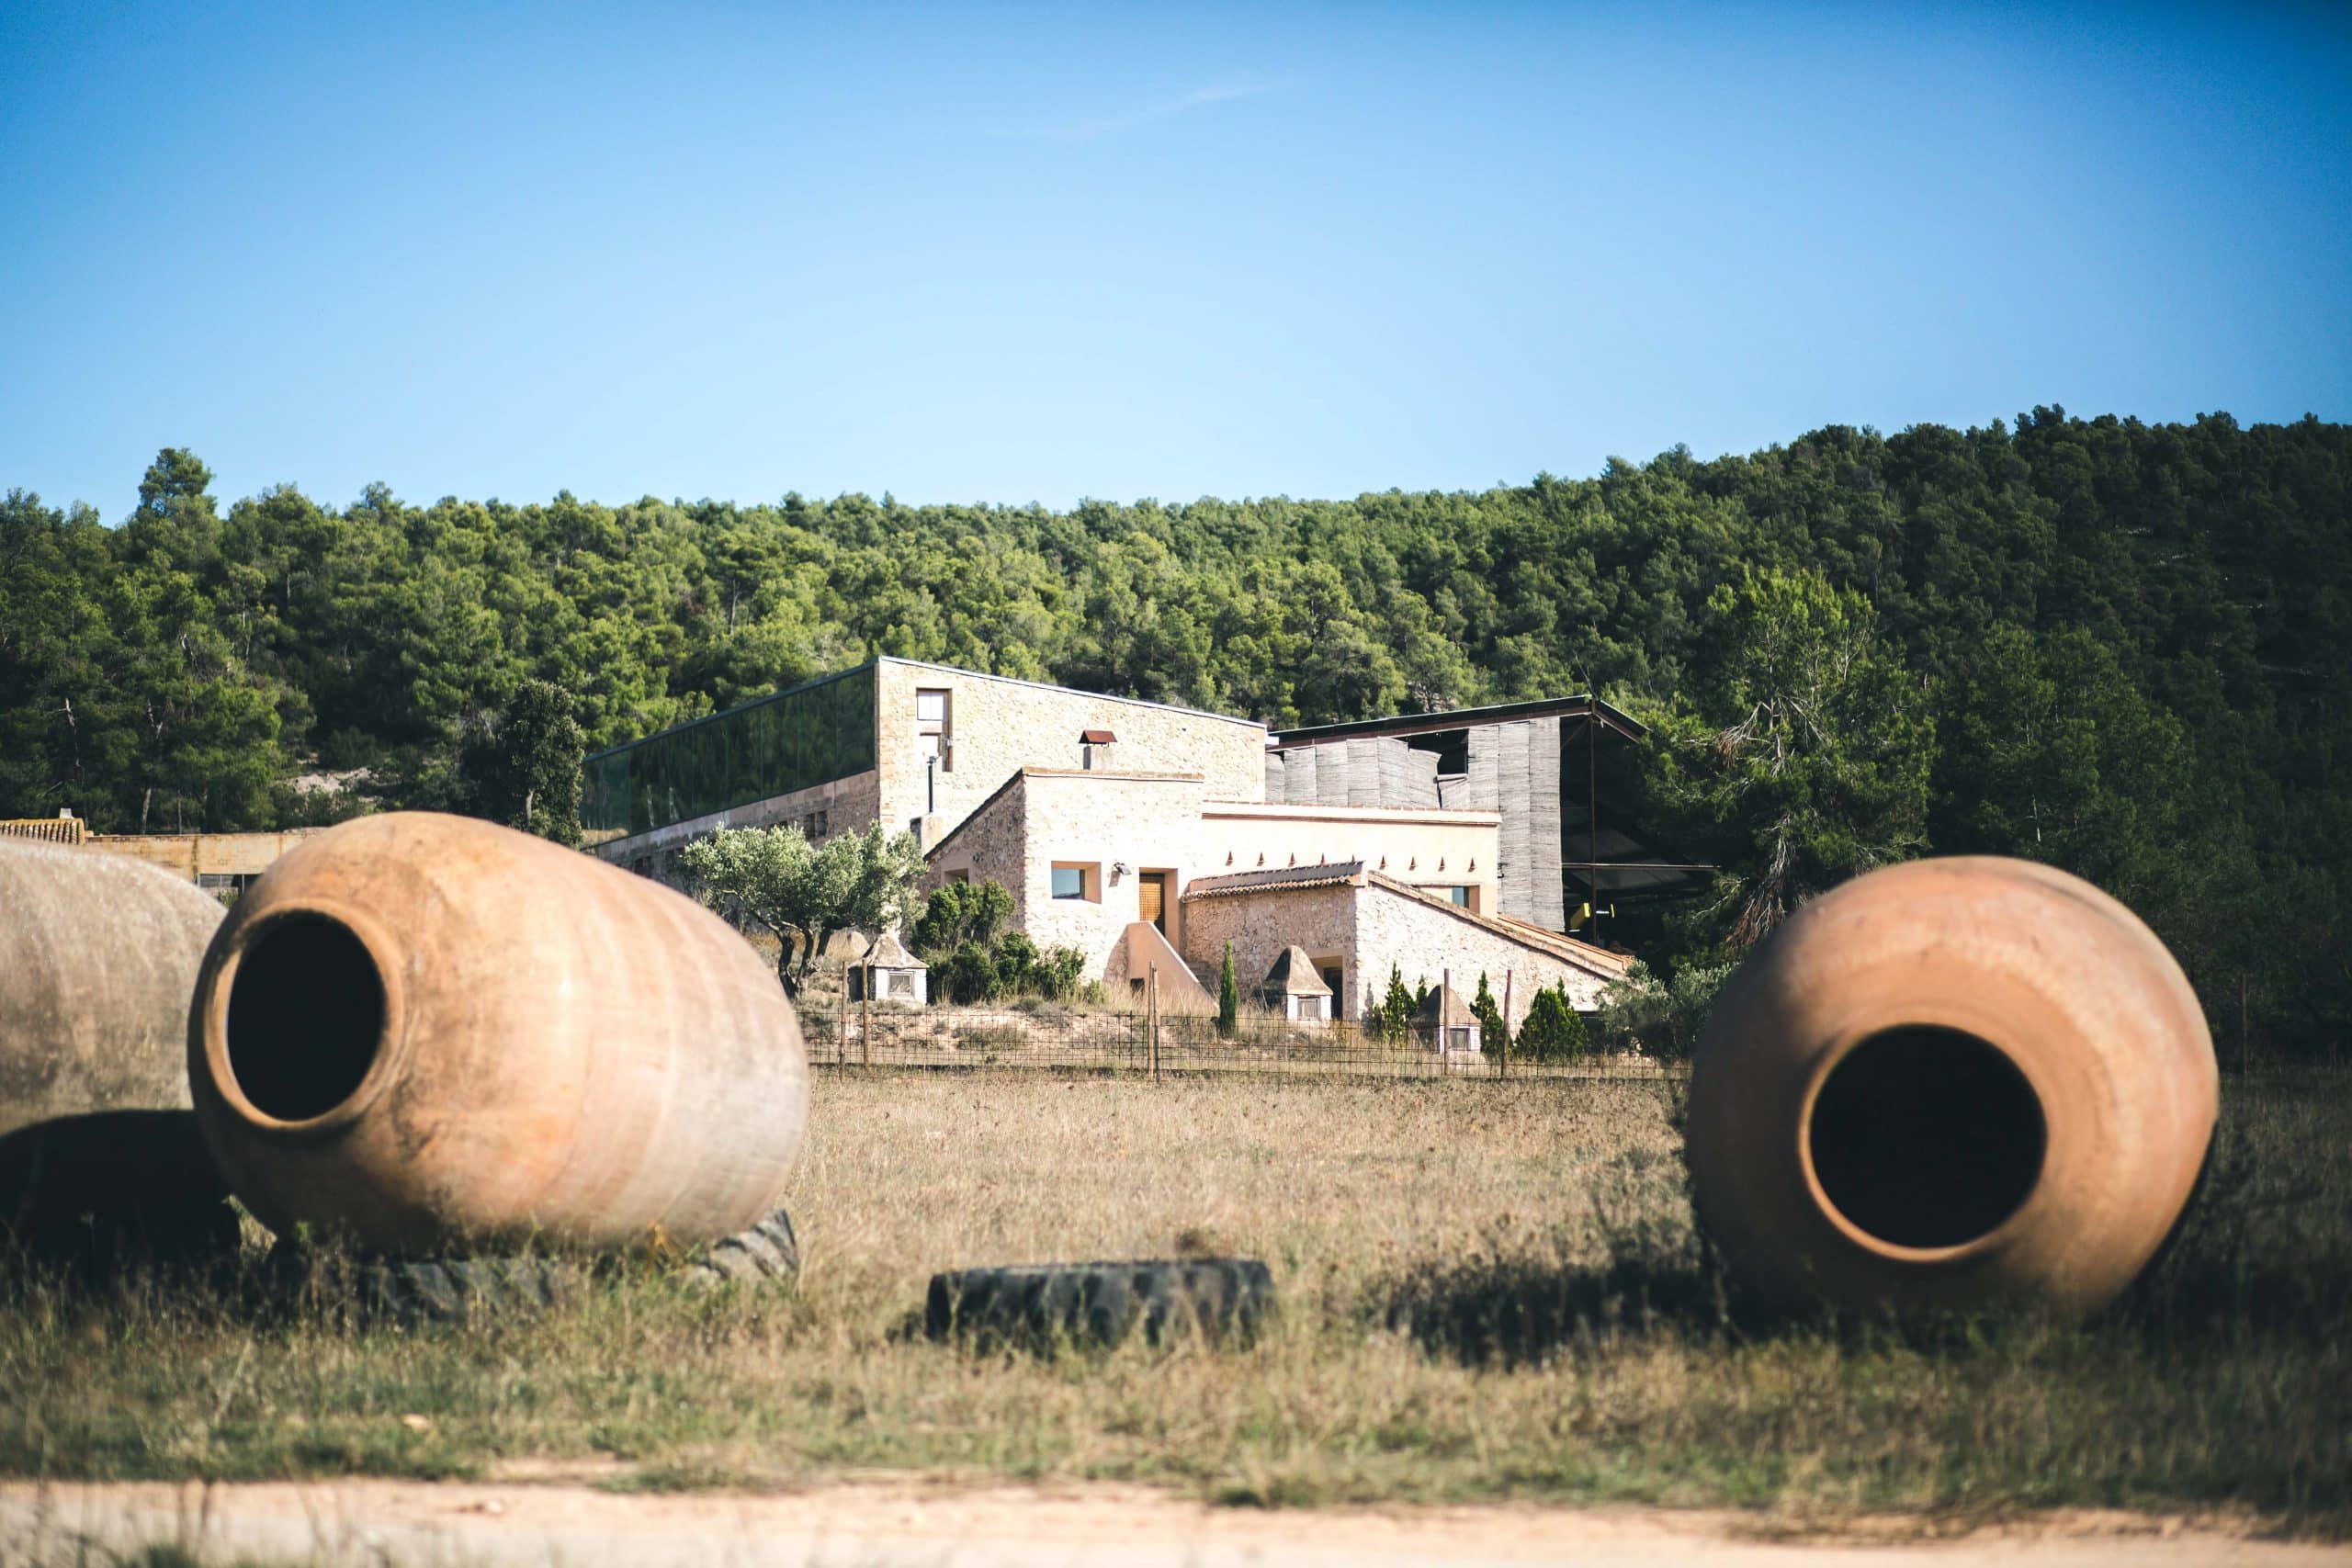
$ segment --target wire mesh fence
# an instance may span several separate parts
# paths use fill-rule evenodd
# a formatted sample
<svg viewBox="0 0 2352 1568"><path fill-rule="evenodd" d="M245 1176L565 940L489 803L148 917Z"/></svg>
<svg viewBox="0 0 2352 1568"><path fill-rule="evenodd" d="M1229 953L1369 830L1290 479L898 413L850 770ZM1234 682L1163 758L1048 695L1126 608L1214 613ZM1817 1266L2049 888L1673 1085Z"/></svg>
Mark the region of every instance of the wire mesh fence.
<svg viewBox="0 0 2352 1568"><path fill-rule="evenodd" d="M1030 998L1001 1005L935 1006L803 997L799 1011L812 1065L824 1068L914 1068L958 1071L1031 1069L1167 1077L1212 1074L1418 1079L1656 1078L1671 1070L1654 1058L1634 1055L1584 1055L1571 1060L1535 1061L1456 1030L1410 1029L1399 1035L1351 1021L1294 1021L1262 1010L1245 1010L1229 1033L1212 1016L1057 1003Z"/></svg>

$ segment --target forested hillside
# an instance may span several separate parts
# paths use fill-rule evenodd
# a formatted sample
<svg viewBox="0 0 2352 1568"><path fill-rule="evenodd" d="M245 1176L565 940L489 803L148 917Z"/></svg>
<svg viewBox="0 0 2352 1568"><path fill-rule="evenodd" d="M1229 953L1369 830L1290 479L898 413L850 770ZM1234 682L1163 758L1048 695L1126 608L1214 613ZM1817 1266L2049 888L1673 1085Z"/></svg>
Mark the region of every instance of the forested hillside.
<svg viewBox="0 0 2352 1568"><path fill-rule="evenodd" d="M2260 1043L2333 1050L2352 1006L2352 428L2315 422L2244 428L2224 415L2161 426L2046 411L1982 430L1818 431L1758 454L1702 463L1679 451L1598 476L1468 493L1375 493L1343 502L1086 502L1069 512L786 497L779 504L402 502L379 487L339 509L284 489L220 508L195 456L165 451L119 527L14 491L0 506L0 817L76 810L102 829L237 829L319 820L376 805L488 809L484 741L535 678L571 692L590 746L631 737L881 652L1303 723L1593 689L1655 723L1642 810L1679 846L1727 868L1719 893L1646 931L1668 963L1748 940L1810 891L1874 862L1932 851L2028 853L2084 872L2144 909L2191 965L2227 1049L2235 1046L2242 998Z"/></svg>

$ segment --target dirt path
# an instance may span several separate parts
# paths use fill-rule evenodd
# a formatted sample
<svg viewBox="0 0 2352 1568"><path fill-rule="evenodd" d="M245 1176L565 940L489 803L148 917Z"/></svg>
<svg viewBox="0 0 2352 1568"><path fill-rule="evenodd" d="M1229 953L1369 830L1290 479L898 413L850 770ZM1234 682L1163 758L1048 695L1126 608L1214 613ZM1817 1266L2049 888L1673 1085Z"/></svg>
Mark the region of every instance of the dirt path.
<svg viewBox="0 0 2352 1568"><path fill-rule="evenodd" d="M2258 1568L2352 1563L2352 1548L2248 1540L2224 1528L2083 1512L1939 1538L1905 1520L1832 1543L1758 1538L1754 1520L1737 1515L1520 1506L1261 1511L1211 1508L1160 1493L1121 1487L946 1489L899 1483L832 1483L794 1495L628 1495L573 1483L435 1483L365 1481L203 1486L0 1483L0 1562L68 1562L94 1546L119 1553L166 1541L214 1558L332 1563L858 1565L862 1568L1010 1568L1013 1565L1278 1565L1575 1562L1599 1568L1654 1568L1679 1562L1743 1568L1860 1568L1930 1563L1939 1568L2123 1568L2127 1564L2234 1563Z"/></svg>

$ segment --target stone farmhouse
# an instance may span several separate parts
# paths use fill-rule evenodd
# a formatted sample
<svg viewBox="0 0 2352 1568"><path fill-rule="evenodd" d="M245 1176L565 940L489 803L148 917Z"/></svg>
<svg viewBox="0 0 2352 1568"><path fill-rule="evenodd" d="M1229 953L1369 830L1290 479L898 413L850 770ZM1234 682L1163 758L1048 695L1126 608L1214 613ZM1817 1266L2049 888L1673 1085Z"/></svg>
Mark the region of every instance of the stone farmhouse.
<svg viewBox="0 0 2352 1568"><path fill-rule="evenodd" d="M1670 888L1700 869L1661 863L1598 810L1603 766L1640 728L1607 705L1584 697L1272 733L1256 721L887 657L588 758L582 820L594 853L643 874L674 881L677 852L717 828L797 823L815 838L880 824L912 832L927 857L926 890L952 880L997 880L1012 892L1015 924L1041 946L1074 946L1112 997L1137 995L1156 972L1163 1007L1204 1008L1228 941L1244 993L1257 994L1290 948L1301 949L1329 992L1331 1016L1356 1019L1380 999L1393 964L1410 985L1450 977L1465 997L1482 974L1521 1017L1537 991L1558 983L1584 1009L1632 960L1590 938L1613 899Z"/></svg>

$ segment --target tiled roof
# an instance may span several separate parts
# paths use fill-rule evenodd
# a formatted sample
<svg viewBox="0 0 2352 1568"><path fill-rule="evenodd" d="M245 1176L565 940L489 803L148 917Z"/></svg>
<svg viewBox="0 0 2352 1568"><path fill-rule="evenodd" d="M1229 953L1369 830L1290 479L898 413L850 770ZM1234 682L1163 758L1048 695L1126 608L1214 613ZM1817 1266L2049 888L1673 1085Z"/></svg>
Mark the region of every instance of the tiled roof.
<svg viewBox="0 0 2352 1568"><path fill-rule="evenodd" d="M1192 879L1182 897L1183 900L1237 895L1259 891L1293 890L1340 885L1361 880L1365 874L1362 860L1311 865L1281 867Z"/></svg>

